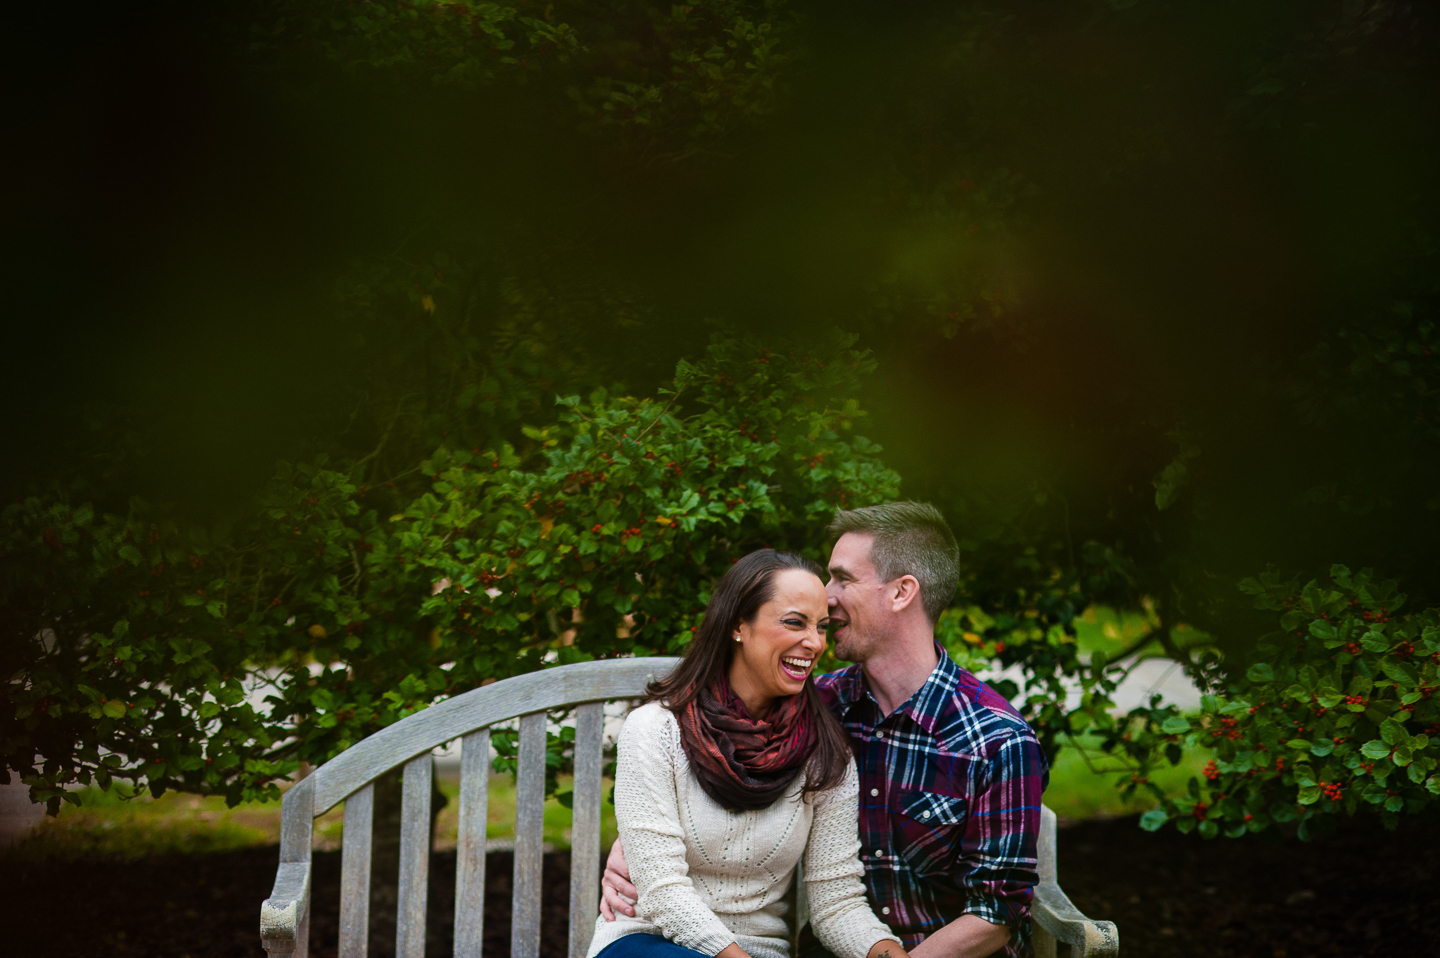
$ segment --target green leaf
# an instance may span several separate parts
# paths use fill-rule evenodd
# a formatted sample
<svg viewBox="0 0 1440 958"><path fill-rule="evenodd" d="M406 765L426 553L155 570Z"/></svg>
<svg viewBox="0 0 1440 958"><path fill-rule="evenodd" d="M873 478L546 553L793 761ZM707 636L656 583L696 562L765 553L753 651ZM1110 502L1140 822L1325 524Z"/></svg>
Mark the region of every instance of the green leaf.
<svg viewBox="0 0 1440 958"><path fill-rule="evenodd" d="M122 702L112 699L106 701L102 706L102 712L107 716L113 719L120 719L126 714L126 707Z"/></svg>
<svg viewBox="0 0 1440 958"><path fill-rule="evenodd" d="M1386 758L1390 755L1391 750L1391 746L1379 740L1371 740L1363 745L1361 749L1361 754L1370 759L1374 760L1378 760Z"/></svg>
<svg viewBox="0 0 1440 958"><path fill-rule="evenodd" d="M1385 657L1380 662L1380 667L1385 674L1399 685L1406 687L1412 687L1418 684L1419 675L1411 666L1392 657Z"/></svg>
<svg viewBox="0 0 1440 958"><path fill-rule="evenodd" d="M1169 819L1169 815L1162 809L1154 809L1144 814L1140 820L1140 825L1142 829L1153 832L1159 830Z"/></svg>
<svg viewBox="0 0 1440 958"><path fill-rule="evenodd" d="M1166 719L1161 727L1163 732L1167 734L1182 734L1191 730L1191 723L1184 718L1177 716L1173 716Z"/></svg>
<svg viewBox="0 0 1440 958"><path fill-rule="evenodd" d="M1260 684L1268 683L1274 681L1274 673L1272 667L1265 663L1256 663L1249 668L1246 674L1248 679L1253 683Z"/></svg>
<svg viewBox="0 0 1440 958"><path fill-rule="evenodd" d="M1386 719L1380 726L1381 737L1384 742L1392 746L1408 741L1410 736L1403 725L1393 719Z"/></svg>
<svg viewBox="0 0 1440 958"><path fill-rule="evenodd" d="M1198 831L1203 838L1212 839L1216 837L1219 833L1219 825L1213 820L1208 819L1201 822L1198 827Z"/></svg>
<svg viewBox="0 0 1440 958"><path fill-rule="evenodd" d="M1308 785L1300 788L1297 797L1297 802L1302 805L1306 805L1313 804L1318 801L1321 796L1321 791L1318 785Z"/></svg>
<svg viewBox="0 0 1440 958"><path fill-rule="evenodd" d="M1312 744L1310 748L1311 753L1318 757L1322 757L1330 755L1334 751L1335 745L1332 741L1326 739L1321 739Z"/></svg>
<svg viewBox="0 0 1440 958"><path fill-rule="evenodd" d="M1390 647L1390 643L1383 633L1372 631L1367 633L1362 637L1361 644L1365 650L1375 653L1383 653L1388 651Z"/></svg>
<svg viewBox="0 0 1440 958"><path fill-rule="evenodd" d="M1404 806L1404 798L1398 795L1388 796L1384 804L1384 810L1391 812L1398 812L1402 810Z"/></svg>
<svg viewBox="0 0 1440 958"><path fill-rule="evenodd" d="M1285 803L1276 802L1272 804L1269 810L1270 817L1276 822L1285 823L1293 821L1299 817L1293 805Z"/></svg>

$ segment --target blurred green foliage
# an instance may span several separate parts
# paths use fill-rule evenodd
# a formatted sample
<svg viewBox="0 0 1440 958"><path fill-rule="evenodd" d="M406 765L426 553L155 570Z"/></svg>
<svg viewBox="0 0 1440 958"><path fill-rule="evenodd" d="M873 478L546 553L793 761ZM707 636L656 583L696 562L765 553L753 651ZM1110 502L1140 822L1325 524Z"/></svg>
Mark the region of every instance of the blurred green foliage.
<svg viewBox="0 0 1440 958"><path fill-rule="evenodd" d="M1025 711L1052 751L1082 734L1124 764L1127 790L1181 757L1180 717L1159 701L1117 717L1110 697L1137 655L1174 657L1223 709L1253 694L1250 666L1288 667L1258 645L1275 618L1235 587L1270 564L1305 581L1338 560L1400 579L1415 611L1439 605L1436 368L1436 14L1423 5L1342 0L858 4L731 0L681 5L577 0L491 4L255 0L204 10L164 2L43 23L55 38L16 60L19 185L3 267L19 324L8 344L3 587L0 597L0 749L49 799L82 774L242 796L443 695L564 657L678 649L719 557L765 542L815 548L827 509L899 494L939 503L960 536L966 576L941 636L966 661L1019 667L1027 677ZM1136 626L1121 644L1095 644L1085 623L1102 605ZM1292 777L1263 800L1293 802L1298 819L1335 812ZM1328 674L1330 651L1307 646L1290 665ZM266 710L240 700L257 676L276 683ZM1349 594L1330 573L1313 588Z"/></svg>

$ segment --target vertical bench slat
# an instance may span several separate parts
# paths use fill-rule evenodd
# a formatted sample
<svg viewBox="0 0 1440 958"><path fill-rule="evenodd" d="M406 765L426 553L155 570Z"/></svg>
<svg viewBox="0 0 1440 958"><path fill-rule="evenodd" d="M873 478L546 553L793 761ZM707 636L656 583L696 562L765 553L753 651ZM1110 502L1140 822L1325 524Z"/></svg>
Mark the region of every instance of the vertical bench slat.
<svg viewBox="0 0 1440 958"><path fill-rule="evenodd" d="M543 815L545 781L546 713L542 711L523 715L520 720L517 778L515 843L512 911L512 933L511 958L538 958L540 940Z"/></svg>
<svg viewBox="0 0 1440 958"><path fill-rule="evenodd" d="M585 958L593 933L598 910L599 883L598 864L600 858L603 749L603 704L597 702L579 706L576 711L577 726L574 747L574 777L572 805L569 957Z"/></svg>
<svg viewBox="0 0 1440 958"><path fill-rule="evenodd" d="M282 814L280 844L280 863L303 863L308 865L312 863L314 808L314 780L308 777L290 789L297 797L282 805ZM305 896L304 916L297 929L293 958L308 958L311 895L308 885Z"/></svg>
<svg viewBox="0 0 1440 958"><path fill-rule="evenodd" d="M457 857L454 958L481 958L485 885L485 860L488 811L488 784L490 769L490 730L486 728L463 737Z"/></svg>
<svg viewBox="0 0 1440 958"><path fill-rule="evenodd" d="M398 904L397 909L396 958L423 958L425 948L427 891L430 844L430 816L433 758L429 752L408 761L404 768L402 793Z"/></svg>
<svg viewBox="0 0 1440 958"><path fill-rule="evenodd" d="M348 796L344 804L339 947L339 958L366 958L368 949L374 782Z"/></svg>
<svg viewBox="0 0 1440 958"><path fill-rule="evenodd" d="M1058 882L1057 873L1057 819L1055 814L1049 807L1042 804L1041 811L1040 831L1037 842L1037 870L1039 882ZM1032 922L1032 948L1036 958L1057 958L1057 939L1036 922Z"/></svg>

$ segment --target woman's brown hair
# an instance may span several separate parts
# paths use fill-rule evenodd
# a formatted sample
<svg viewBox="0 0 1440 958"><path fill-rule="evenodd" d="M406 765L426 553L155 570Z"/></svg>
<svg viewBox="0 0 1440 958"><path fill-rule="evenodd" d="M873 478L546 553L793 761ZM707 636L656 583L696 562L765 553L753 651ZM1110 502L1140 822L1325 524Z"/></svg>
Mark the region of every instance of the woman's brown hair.
<svg viewBox="0 0 1440 958"><path fill-rule="evenodd" d="M773 598L777 574L794 568L821 577L820 569L813 562L797 554L762 548L737 560L719 580L699 626L679 665L667 676L648 685L645 702L660 700L671 712L678 714L706 688L714 688L726 674L734 651L731 636L742 622L752 622L761 607ZM815 748L807 763L803 796L835 787L842 782L852 755L847 734L819 697L812 678L807 678L801 694L817 731Z"/></svg>

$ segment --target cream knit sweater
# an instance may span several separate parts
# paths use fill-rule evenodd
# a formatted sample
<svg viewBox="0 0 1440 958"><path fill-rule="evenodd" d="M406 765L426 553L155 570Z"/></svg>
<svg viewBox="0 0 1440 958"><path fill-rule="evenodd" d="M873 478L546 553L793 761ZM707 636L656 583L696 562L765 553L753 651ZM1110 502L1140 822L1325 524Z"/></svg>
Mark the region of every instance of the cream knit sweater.
<svg viewBox="0 0 1440 958"><path fill-rule="evenodd" d="M612 923L598 918L588 955L592 957L621 936L637 933L659 934L677 944L713 956L735 941L753 958L788 958L790 929L785 898L802 855L812 925L818 940L838 958L865 958L870 948L883 938L900 942L876 917L866 902L858 853L858 777L852 760L842 784L802 801L803 772L780 799L764 810L729 812L706 794L691 772L674 714L653 701L631 712L619 736L615 794L617 822L632 880L639 892L635 918L620 916Z"/></svg>

